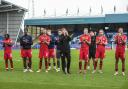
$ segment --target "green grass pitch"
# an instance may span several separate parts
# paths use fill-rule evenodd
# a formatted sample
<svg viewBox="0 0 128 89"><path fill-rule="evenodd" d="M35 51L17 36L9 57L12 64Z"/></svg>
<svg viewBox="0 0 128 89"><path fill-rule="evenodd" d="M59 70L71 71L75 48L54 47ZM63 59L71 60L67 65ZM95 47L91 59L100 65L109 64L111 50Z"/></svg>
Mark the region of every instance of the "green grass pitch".
<svg viewBox="0 0 128 89"><path fill-rule="evenodd" d="M128 50L126 53L126 76L124 77L121 75L121 63L119 63L119 72L120 74L117 76L113 76L114 72L114 61L115 63L114 56L114 51L107 51L106 53L106 57L104 61L103 74L99 74L98 71L96 74L92 74L92 66L91 69L87 71L87 75L85 76L82 74L78 74L78 58L79 52L76 50L72 50L71 55L72 53L71 71L72 74L70 75L64 75L62 72L62 71L58 73L53 70L49 71L49 73L45 73L44 68L44 63L43 66L43 71L40 73L35 73L37 72L32 73L26 72L28 73L23 73L22 60L20 56L20 51L18 50L14 50L13 53L14 67L15 67L13 72L7 71L5 71L4 66L3 55L3 51L0 51L0 89L128 89L128 54ZM38 60L39 62L38 55L38 50L33 50L33 69L35 72L38 68Z"/></svg>

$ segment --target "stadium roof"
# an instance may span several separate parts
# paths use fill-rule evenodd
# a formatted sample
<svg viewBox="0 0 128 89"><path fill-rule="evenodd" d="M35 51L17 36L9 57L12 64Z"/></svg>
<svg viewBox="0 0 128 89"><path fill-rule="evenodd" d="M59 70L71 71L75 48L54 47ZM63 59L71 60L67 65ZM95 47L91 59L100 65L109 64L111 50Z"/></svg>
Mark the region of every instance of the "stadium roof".
<svg viewBox="0 0 128 89"><path fill-rule="evenodd" d="M0 35L4 35L2 34L6 32L9 33L11 38L12 38L13 42L14 40L16 45L16 43L21 29L21 27L23 23L25 12L28 10L24 8L14 4L5 0L1 0L3 1L0 0L1 2L0 5Z"/></svg>
<svg viewBox="0 0 128 89"><path fill-rule="evenodd" d="M23 10L26 11L28 10L24 8L19 6L7 1L3 0L1 0L0 7L0 12L6 12L19 10L19 11Z"/></svg>
<svg viewBox="0 0 128 89"><path fill-rule="evenodd" d="M128 13L123 13L125 14L106 14L105 16L95 17L64 17L60 18L62 17L56 18L36 18L26 19L25 21L25 25L54 25L69 24L98 24L102 23L100 24L105 23L128 23Z"/></svg>

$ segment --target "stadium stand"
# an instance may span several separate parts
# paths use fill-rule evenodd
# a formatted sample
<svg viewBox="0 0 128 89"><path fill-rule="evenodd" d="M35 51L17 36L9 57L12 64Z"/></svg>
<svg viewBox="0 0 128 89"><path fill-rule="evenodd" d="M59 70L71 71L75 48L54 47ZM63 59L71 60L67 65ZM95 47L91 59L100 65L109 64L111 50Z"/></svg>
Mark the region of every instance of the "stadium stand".
<svg viewBox="0 0 128 89"><path fill-rule="evenodd" d="M17 41L16 40L19 34L21 27L24 17L25 13L27 10L28 9L23 8L12 3L8 2L4 0L2 0L0 6L0 33L1 37L4 33L9 33L11 37L13 40L13 41Z"/></svg>
<svg viewBox="0 0 128 89"><path fill-rule="evenodd" d="M66 27L71 35L72 33L73 35L73 40L71 42L71 48L79 48L79 37L82 33L84 28L88 28L88 29L93 31L98 32L99 29L103 29L105 32L106 37L107 35L108 41L108 45L105 47L109 49L113 48L113 37L117 31L118 26L119 27L123 27L124 29L125 34L128 36L128 29L127 31L128 25L127 26L128 20L128 14L126 13L122 14L106 14L105 16L93 17L64 17L60 18L62 17L54 18L34 18L26 19L25 22L25 26L29 28L29 31L30 33L33 37L33 39L37 38L41 31L41 27L46 28L44 27L49 28L51 28L53 32L56 36L57 30L58 28L62 27ZM36 48L40 47L36 44L38 46L33 46Z"/></svg>

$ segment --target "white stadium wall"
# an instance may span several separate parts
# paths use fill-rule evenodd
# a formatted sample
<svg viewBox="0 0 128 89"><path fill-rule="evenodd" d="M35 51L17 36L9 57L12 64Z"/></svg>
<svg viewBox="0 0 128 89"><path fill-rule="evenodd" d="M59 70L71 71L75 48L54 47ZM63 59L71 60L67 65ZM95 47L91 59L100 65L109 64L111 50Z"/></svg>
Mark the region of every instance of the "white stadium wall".
<svg viewBox="0 0 128 89"><path fill-rule="evenodd" d="M16 37L21 25L23 16L24 16L24 11L20 12L16 11L10 11L12 12L8 12L0 13L0 34L1 32L0 36L1 35L6 32L10 34L11 38L14 40L16 40Z"/></svg>
<svg viewBox="0 0 128 89"><path fill-rule="evenodd" d="M3 0L2 1L0 5L0 33L1 37L4 33L9 33L11 38L12 38L14 42L17 41L17 38L19 34L21 27L24 17L26 11L27 10L23 8L9 2L7 2Z"/></svg>

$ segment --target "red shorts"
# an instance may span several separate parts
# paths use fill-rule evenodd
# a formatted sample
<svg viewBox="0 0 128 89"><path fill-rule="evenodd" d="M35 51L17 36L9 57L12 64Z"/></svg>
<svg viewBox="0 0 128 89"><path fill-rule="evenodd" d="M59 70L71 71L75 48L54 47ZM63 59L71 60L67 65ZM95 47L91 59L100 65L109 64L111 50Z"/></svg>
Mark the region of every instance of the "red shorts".
<svg viewBox="0 0 128 89"><path fill-rule="evenodd" d="M5 51L4 56L5 61L6 59L10 59L11 61L12 57L12 53L6 53Z"/></svg>
<svg viewBox="0 0 128 89"><path fill-rule="evenodd" d="M49 54L49 50L47 49L48 50L39 49L39 57L40 59L44 58L48 58Z"/></svg>
<svg viewBox="0 0 128 89"><path fill-rule="evenodd" d="M104 59L105 55L105 47L100 47L96 49L95 59L96 58Z"/></svg>
<svg viewBox="0 0 128 89"><path fill-rule="evenodd" d="M32 50L30 49L21 49L21 57L24 58L32 58Z"/></svg>
<svg viewBox="0 0 128 89"><path fill-rule="evenodd" d="M80 49L80 53L79 58L81 60L88 60L89 54L89 49Z"/></svg>
<svg viewBox="0 0 128 89"><path fill-rule="evenodd" d="M125 48L123 47L118 47L117 49L116 47L115 58L118 59L119 59L119 58L123 60L125 59Z"/></svg>
<svg viewBox="0 0 128 89"><path fill-rule="evenodd" d="M49 53L48 57L50 58L54 58L55 56L55 50L53 49L49 49Z"/></svg>

